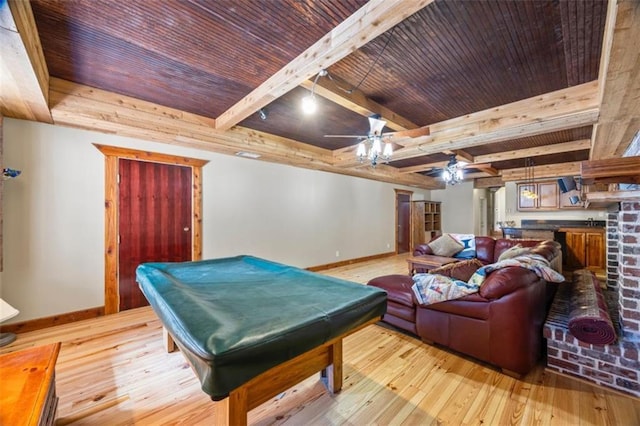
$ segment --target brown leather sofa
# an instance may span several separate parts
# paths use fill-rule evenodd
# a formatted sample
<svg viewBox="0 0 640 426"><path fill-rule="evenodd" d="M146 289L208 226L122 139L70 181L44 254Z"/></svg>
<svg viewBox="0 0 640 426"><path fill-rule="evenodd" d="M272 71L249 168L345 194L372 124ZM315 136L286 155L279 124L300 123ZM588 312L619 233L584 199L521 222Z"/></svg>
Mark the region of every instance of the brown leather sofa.
<svg viewBox="0 0 640 426"><path fill-rule="evenodd" d="M368 284L384 289L388 294L387 312L382 321L417 335L425 342L439 344L499 367L507 374L518 376L526 374L537 362L541 355L543 346L542 326L557 285L543 280L532 271L518 267L508 267L490 273L478 292L462 298L421 307L416 304L411 288L413 281L409 275L390 275L372 279ZM477 258L484 264L495 263L504 251L517 244L527 247L532 247L532 251L542 255L554 265L561 265L561 246L558 242L506 239L496 239L478 236L476 240ZM416 247L414 255L432 254L427 244Z"/></svg>

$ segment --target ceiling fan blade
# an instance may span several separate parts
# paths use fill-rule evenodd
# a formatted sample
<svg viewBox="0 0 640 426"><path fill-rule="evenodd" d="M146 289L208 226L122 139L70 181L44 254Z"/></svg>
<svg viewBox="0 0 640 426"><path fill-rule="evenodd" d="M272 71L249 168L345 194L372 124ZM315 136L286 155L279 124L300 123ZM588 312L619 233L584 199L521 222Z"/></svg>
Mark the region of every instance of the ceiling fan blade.
<svg viewBox="0 0 640 426"><path fill-rule="evenodd" d="M360 135L324 135L324 137L335 138L351 138L366 139L367 137L368 136Z"/></svg>
<svg viewBox="0 0 640 426"><path fill-rule="evenodd" d="M391 135L397 137L405 137L414 138L422 136L426 136L430 135L430 131L429 126L424 126L415 129L411 129L400 131L389 133Z"/></svg>

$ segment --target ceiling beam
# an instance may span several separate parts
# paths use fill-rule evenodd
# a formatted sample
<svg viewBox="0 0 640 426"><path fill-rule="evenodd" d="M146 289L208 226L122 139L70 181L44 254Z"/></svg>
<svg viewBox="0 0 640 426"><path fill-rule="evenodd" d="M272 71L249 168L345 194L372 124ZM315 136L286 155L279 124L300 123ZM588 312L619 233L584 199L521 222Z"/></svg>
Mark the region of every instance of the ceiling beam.
<svg viewBox="0 0 640 426"><path fill-rule="evenodd" d="M52 77L50 93L51 110L55 124L130 137L225 154L234 155L241 151L259 154L260 160L357 177L427 189L437 189L442 187L442 183L426 176L415 174L411 175L401 174L393 167L382 165L351 169L338 168L332 165L333 156L331 151L277 136L237 126L227 132L213 129L214 120L209 118L98 89L80 85Z"/></svg>
<svg viewBox="0 0 640 426"><path fill-rule="evenodd" d="M433 0L408 1L398 0L370 0L370 1L324 36L242 99L218 117L216 121L217 128L221 130L227 130L272 101L282 96L330 65L340 60L432 2Z"/></svg>
<svg viewBox="0 0 640 426"><path fill-rule="evenodd" d="M533 168L533 176L535 179L544 178L554 178L566 176L575 176L580 174L580 161L576 162L572 162L535 166ZM516 168L514 169L510 169L502 170L501 174L502 182L530 180L532 175L531 168Z"/></svg>
<svg viewBox="0 0 640 426"><path fill-rule="evenodd" d="M474 157L475 162L482 163L487 163L503 161L522 158L528 158L545 155L563 153L590 149L591 145L590 139L582 139L569 142L560 143L531 148L481 155Z"/></svg>
<svg viewBox="0 0 640 426"><path fill-rule="evenodd" d="M640 54L638 43L640 39L640 2L631 0L623 0L616 2L611 0L605 30L605 39L603 45L603 53L605 59L601 60L601 70L605 70L600 77L603 88L600 119L594 130L592 149L590 155L590 160L598 160L622 156L636 132L640 130ZM610 51L607 62L606 55Z"/></svg>
<svg viewBox="0 0 640 426"><path fill-rule="evenodd" d="M313 90L315 94L358 114L367 117L377 113L387 122L386 126L397 131L415 129L419 126L367 97L363 92L358 89L353 89L352 85L338 77L328 73L328 77L319 78ZM301 86L309 90L313 88L313 80L306 80L301 83Z"/></svg>
<svg viewBox="0 0 640 426"><path fill-rule="evenodd" d="M49 75L30 3L29 1L9 0L0 2L0 114L15 118L52 123L52 118L48 106Z"/></svg>
<svg viewBox="0 0 640 426"><path fill-rule="evenodd" d="M609 178L609 182L614 177L616 182L635 183L637 178L640 174L640 156L630 157L612 158L597 160L581 161L580 175L585 181L597 180L600 178Z"/></svg>
<svg viewBox="0 0 640 426"><path fill-rule="evenodd" d="M393 157L394 161L422 156L447 150L456 150L481 145L487 145L514 139L594 124L598 118L598 85L597 80L587 83L470 114L430 125L430 135L412 139L406 138L393 140L404 147L395 151ZM355 148L350 146L349 150L335 150L336 165L344 167L352 166L356 160L353 152Z"/></svg>
<svg viewBox="0 0 640 426"><path fill-rule="evenodd" d="M500 187L504 186L504 182L501 177L497 176L498 177L488 177L478 178L474 179L474 188L477 189L489 188L496 187Z"/></svg>

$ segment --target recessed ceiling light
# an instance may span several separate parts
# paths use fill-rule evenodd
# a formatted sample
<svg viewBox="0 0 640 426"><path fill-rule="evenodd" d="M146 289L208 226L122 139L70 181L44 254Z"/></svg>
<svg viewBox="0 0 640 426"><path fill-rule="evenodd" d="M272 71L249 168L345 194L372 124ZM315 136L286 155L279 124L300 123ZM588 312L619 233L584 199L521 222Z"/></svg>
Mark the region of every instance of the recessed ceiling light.
<svg viewBox="0 0 640 426"><path fill-rule="evenodd" d="M256 153L240 151L235 154L237 156L247 158L256 159L261 157L261 155Z"/></svg>

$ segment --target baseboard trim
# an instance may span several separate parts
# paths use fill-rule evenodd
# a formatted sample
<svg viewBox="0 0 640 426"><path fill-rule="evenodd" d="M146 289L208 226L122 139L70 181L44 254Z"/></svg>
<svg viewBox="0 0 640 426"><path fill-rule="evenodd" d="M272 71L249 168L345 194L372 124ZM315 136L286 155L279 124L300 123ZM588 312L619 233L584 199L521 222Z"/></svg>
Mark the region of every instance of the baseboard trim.
<svg viewBox="0 0 640 426"><path fill-rule="evenodd" d="M7 333L23 333L42 329L50 327L74 322L87 319L99 317L104 315L104 306L91 308L78 311L60 314L48 317L39 318L31 320L3 325L0 326L0 332Z"/></svg>
<svg viewBox="0 0 640 426"><path fill-rule="evenodd" d="M395 256L397 254L394 252L387 252L389 253L384 253L353 259L327 264L305 268L312 272L316 272L329 269L366 261L379 259L387 257Z"/></svg>

